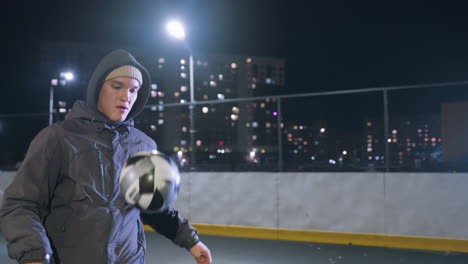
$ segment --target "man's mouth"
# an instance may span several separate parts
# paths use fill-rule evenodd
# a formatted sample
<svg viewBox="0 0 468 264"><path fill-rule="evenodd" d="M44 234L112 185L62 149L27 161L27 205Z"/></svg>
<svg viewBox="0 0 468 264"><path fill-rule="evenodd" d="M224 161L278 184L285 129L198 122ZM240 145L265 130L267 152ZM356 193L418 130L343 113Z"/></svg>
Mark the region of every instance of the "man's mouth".
<svg viewBox="0 0 468 264"><path fill-rule="evenodd" d="M122 110L128 110L128 108L124 106L118 106L116 107Z"/></svg>

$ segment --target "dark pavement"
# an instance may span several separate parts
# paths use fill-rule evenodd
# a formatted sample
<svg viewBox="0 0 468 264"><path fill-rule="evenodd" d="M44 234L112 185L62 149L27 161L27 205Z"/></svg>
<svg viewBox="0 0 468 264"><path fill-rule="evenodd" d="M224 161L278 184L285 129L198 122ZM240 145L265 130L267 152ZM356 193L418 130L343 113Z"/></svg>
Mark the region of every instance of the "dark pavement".
<svg viewBox="0 0 468 264"><path fill-rule="evenodd" d="M212 250L213 264L264 264L371 264L393 264L397 263L418 264L468 264L468 253L441 252L383 248L356 246L311 243L284 241L264 240L213 236L201 236L203 242ZM194 264L195 262L191 255L184 249L180 248L157 233L147 231L147 249L146 264ZM16 263L8 258L4 238L0 242L0 264L11 264Z"/></svg>

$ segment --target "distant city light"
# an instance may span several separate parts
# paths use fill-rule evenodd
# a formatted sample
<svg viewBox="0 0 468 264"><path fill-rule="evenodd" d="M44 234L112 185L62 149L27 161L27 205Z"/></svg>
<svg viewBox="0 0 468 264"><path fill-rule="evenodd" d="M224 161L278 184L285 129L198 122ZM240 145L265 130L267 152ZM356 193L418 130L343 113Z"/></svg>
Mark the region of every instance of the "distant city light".
<svg viewBox="0 0 468 264"><path fill-rule="evenodd" d="M151 84L151 89L153 90L157 90L157 84Z"/></svg>
<svg viewBox="0 0 468 264"><path fill-rule="evenodd" d="M57 86L58 84L58 79L51 79L51 85L53 86Z"/></svg>
<svg viewBox="0 0 468 264"><path fill-rule="evenodd" d="M202 147L202 141L200 140L196 140L196 146L200 147L201 145Z"/></svg>
<svg viewBox="0 0 468 264"><path fill-rule="evenodd" d="M59 113L66 113L67 112L66 108L59 108Z"/></svg>
<svg viewBox="0 0 468 264"><path fill-rule="evenodd" d="M392 134L395 134L393 135L397 134L397 130L392 130Z"/></svg>
<svg viewBox="0 0 468 264"><path fill-rule="evenodd" d="M325 133L326 129L325 131L325 128L321 128L320 131L321 133Z"/></svg>
<svg viewBox="0 0 468 264"><path fill-rule="evenodd" d="M186 79L188 75L186 74L188 73L182 72L180 75L181 78Z"/></svg>
<svg viewBox="0 0 468 264"><path fill-rule="evenodd" d="M224 95L222 94L218 94L217 96L219 100L223 100L224 99Z"/></svg>
<svg viewBox="0 0 468 264"><path fill-rule="evenodd" d="M274 111L273 114L273 116L278 116L278 112Z"/></svg>
<svg viewBox="0 0 468 264"><path fill-rule="evenodd" d="M239 116L236 114L231 114L231 119L235 121L237 120Z"/></svg>
<svg viewBox="0 0 468 264"><path fill-rule="evenodd" d="M265 81L267 84L271 84L272 83L272 79L270 78L266 78Z"/></svg>
<svg viewBox="0 0 468 264"><path fill-rule="evenodd" d="M393 140L389 138L387 141L389 143L393 142L391 141Z"/></svg>
<svg viewBox="0 0 468 264"><path fill-rule="evenodd" d="M247 58L246 59L246 63L251 63L252 61L253 60L249 57Z"/></svg>
<svg viewBox="0 0 468 264"><path fill-rule="evenodd" d="M181 59L180 62L180 64L185 65L186 63L185 59Z"/></svg>
<svg viewBox="0 0 468 264"><path fill-rule="evenodd" d="M177 153L178 158L181 159L183 155L183 152L179 150Z"/></svg>
<svg viewBox="0 0 468 264"><path fill-rule="evenodd" d="M310 156L312 157L309 159L314 160L316 159L314 156Z"/></svg>
<svg viewBox="0 0 468 264"><path fill-rule="evenodd" d="M347 151L345 149L342 153L343 155L347 155Z"/></svg>
<svg viewBox="0 0 468 264"><path fill-rule="evenodd" d="M329 162L331 164L336 164L336 161L332 159L330 159Z"/></svg>
<svg viewBox="0 0 468 264"><path fill-rule="evenodd" d="M151 126L150 124L150 128L152 131L156 131L157 129L157 128L153 123Z"/></svg>
<svg viewBox="0 0 468 264"><path fill-rule="evenodd" d="M236 69L237 68L237 64L233 62L232 64L231 62L231 67L232 69Z"/></svg>
<svg viewBox="0 0 468 264"><path fill-rule="evenodd" d="M165 58L161 58L163 57L159 58L158 59L158 63L162 63L160 64L165 63Z"/></svg>
<svg viewBox="0 0 468 264"><path fill-rule="evenodd" d="M212 87L216 87L216 82L214 81L210 81L210 86Z"/></svg>
<svg viewBox="0 0 468 264"><path fill-rule="evenodd" d="M186 85L182 85L180 88L180 91L183 92L187 92L188 91L188 87Z"/></svg>
<svg viewBox="0 0 468 264"><path fill-rule="evenodd" d="M209 108L207 107L203 107L202 110L202 112L206 114L207 113L209 112Z"/></svg>
<svg viewBox="0 0 468 264"><path fill-rule="evenodd" d="M235 106L233 107L232 108L232 113L237 114L239 113L239 108Z"/></svg>
<svg viewBox="0 0 468 264"><path fill-rule="evenodd" d="M255 151L251 151L249 154L249 157L252 159L256 158L255 157Z"/></svg>

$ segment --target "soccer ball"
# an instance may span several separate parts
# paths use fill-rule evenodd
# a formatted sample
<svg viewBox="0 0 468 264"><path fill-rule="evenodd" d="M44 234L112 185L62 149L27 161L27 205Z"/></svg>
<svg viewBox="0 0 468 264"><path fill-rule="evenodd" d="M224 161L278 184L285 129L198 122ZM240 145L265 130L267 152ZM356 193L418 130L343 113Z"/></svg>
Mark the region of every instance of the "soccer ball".
<svg viewBox="0 0 468 264"><path fill-rule="evenodd" d="M177 165L170 159L161 152L155 150L148 152L139 152L135 154L126 161L120 174L119 181L120 187L125 199L128 204L135 205L145 211L152 212L158 212L172 206L177 198L180 186L180 176Z"/></svg>

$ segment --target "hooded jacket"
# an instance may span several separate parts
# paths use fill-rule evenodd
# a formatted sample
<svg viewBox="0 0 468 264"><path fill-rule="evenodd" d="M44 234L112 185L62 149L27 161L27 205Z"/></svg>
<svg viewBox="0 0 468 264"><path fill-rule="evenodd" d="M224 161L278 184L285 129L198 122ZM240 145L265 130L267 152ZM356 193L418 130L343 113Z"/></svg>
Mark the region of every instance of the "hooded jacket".
<svg viewBox="0 0 468 264"><path fill-rule="evenodd" d="M180 246L189 249L199 241L196 230L172 208L156 214L144 213L134 206L126 204L118 183L118 176L125 161L136 152L153 150L157 147L153 140L134 127L133 119L144 107L150 91L150 78L148 72L128 53L122 50L117 50L104 57L97 66L92 76L88 87L86 103L81 101L76 102L64 121L55 123L45 128L33 139L25 158L12 183L5 191L3 205L0 214L0 231L6 237L9 256L21 263L39 262L60 264L107 263L123 264L144 263L144 255L146 244L142 223L147 224ZM99 93L105 78L112 70L125 65L133 65L142 71L143 83L136 100L125 122L113 122L97 110L97 104Z"/></svg>

